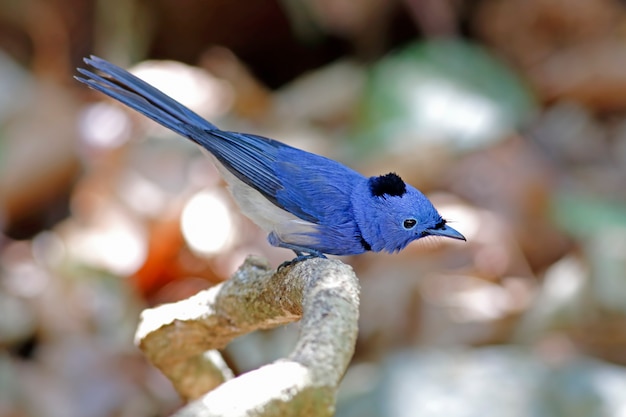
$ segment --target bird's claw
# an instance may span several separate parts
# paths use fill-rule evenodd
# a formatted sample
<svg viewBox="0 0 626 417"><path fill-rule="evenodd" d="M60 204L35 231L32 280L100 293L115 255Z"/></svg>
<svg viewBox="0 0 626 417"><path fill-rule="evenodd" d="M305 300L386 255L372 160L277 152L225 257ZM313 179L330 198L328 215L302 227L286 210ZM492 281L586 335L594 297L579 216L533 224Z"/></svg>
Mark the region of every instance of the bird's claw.
<svg viewBox="0 0 626 417"><path fill-rule="evenodd" d="M284 268L295 264L302 261L310 259L317 258L328 259L323 253L319 252L313 252L305 254L301 252L296 252L297 256L293 259L289 261L284 262L278 266L277 271L281 271Z"/></svg>

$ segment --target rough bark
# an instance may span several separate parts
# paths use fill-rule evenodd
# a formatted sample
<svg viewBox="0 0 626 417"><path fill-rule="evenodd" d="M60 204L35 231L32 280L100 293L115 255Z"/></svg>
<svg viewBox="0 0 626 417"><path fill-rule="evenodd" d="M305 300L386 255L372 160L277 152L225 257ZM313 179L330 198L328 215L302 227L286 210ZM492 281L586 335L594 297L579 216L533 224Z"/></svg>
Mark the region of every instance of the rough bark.
<svg viewBox="0 0 626 417"><path fill-rule="evenodd" d="M191 402L178 412L175 416L328 416L333 414L336 390L353 354L357 333L359 294L358 281L351 268L339 261L315 258L275 271L270 270L266 263L258 258L250 257L228 281L179 302L144 310L136 335L136 342L151 362L169 378L179 393ZM289 356L235 378L216 350L225 347L233 338L258 329L268 329L301 319L301 329L297 344Z"/></svg>

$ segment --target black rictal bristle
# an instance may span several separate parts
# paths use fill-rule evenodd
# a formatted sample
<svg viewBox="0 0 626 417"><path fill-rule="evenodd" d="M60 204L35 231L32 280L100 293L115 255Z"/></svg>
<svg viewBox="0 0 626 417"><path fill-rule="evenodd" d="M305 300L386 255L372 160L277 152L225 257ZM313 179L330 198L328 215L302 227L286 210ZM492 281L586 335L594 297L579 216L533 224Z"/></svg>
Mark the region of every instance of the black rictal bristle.
<svg viewBox="0 0 626 417"><path fill-rule="evenodd" d="M403 196L406 192L406 186L403 180L395 173L391 173L375 177L371 177L369 180L370 193L374 196L381 197L386 195L391 196Z"/></svg>

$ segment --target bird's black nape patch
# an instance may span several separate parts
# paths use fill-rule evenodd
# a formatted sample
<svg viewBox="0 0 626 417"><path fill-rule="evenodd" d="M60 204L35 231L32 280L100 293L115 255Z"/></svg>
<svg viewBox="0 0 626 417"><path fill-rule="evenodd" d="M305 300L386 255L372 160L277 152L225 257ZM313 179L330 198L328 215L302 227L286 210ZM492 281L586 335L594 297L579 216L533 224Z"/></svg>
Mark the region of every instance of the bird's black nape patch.
<svg viewBox="0 0 626 417"><path fill-rule="evenodd" d="M403 196L406 192L406 185L402 179L395 173L391 173L375 177L371 177L369 180L369 185L370 191L373 196L380 197L387 195L392 196Z"/></svg>

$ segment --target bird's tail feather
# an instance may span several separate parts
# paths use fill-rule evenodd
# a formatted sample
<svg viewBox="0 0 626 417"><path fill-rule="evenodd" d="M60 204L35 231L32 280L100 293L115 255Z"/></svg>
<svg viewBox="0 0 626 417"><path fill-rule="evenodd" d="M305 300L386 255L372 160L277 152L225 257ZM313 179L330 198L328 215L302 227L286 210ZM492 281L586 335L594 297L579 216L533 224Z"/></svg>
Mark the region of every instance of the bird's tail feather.
<svg viewBox="0 0 626 417"><path fill-rule="evenodd" d="M84 59L85 63L89 65L101 73L101 76L87 69L77 68L84 77L74 77L79 81L125 104L160 124L184 136L196 141L196 139L190 136L190 127L211 131L219 129L196 113L149 84L121 68L105 60L94 56Z"/></svg>

